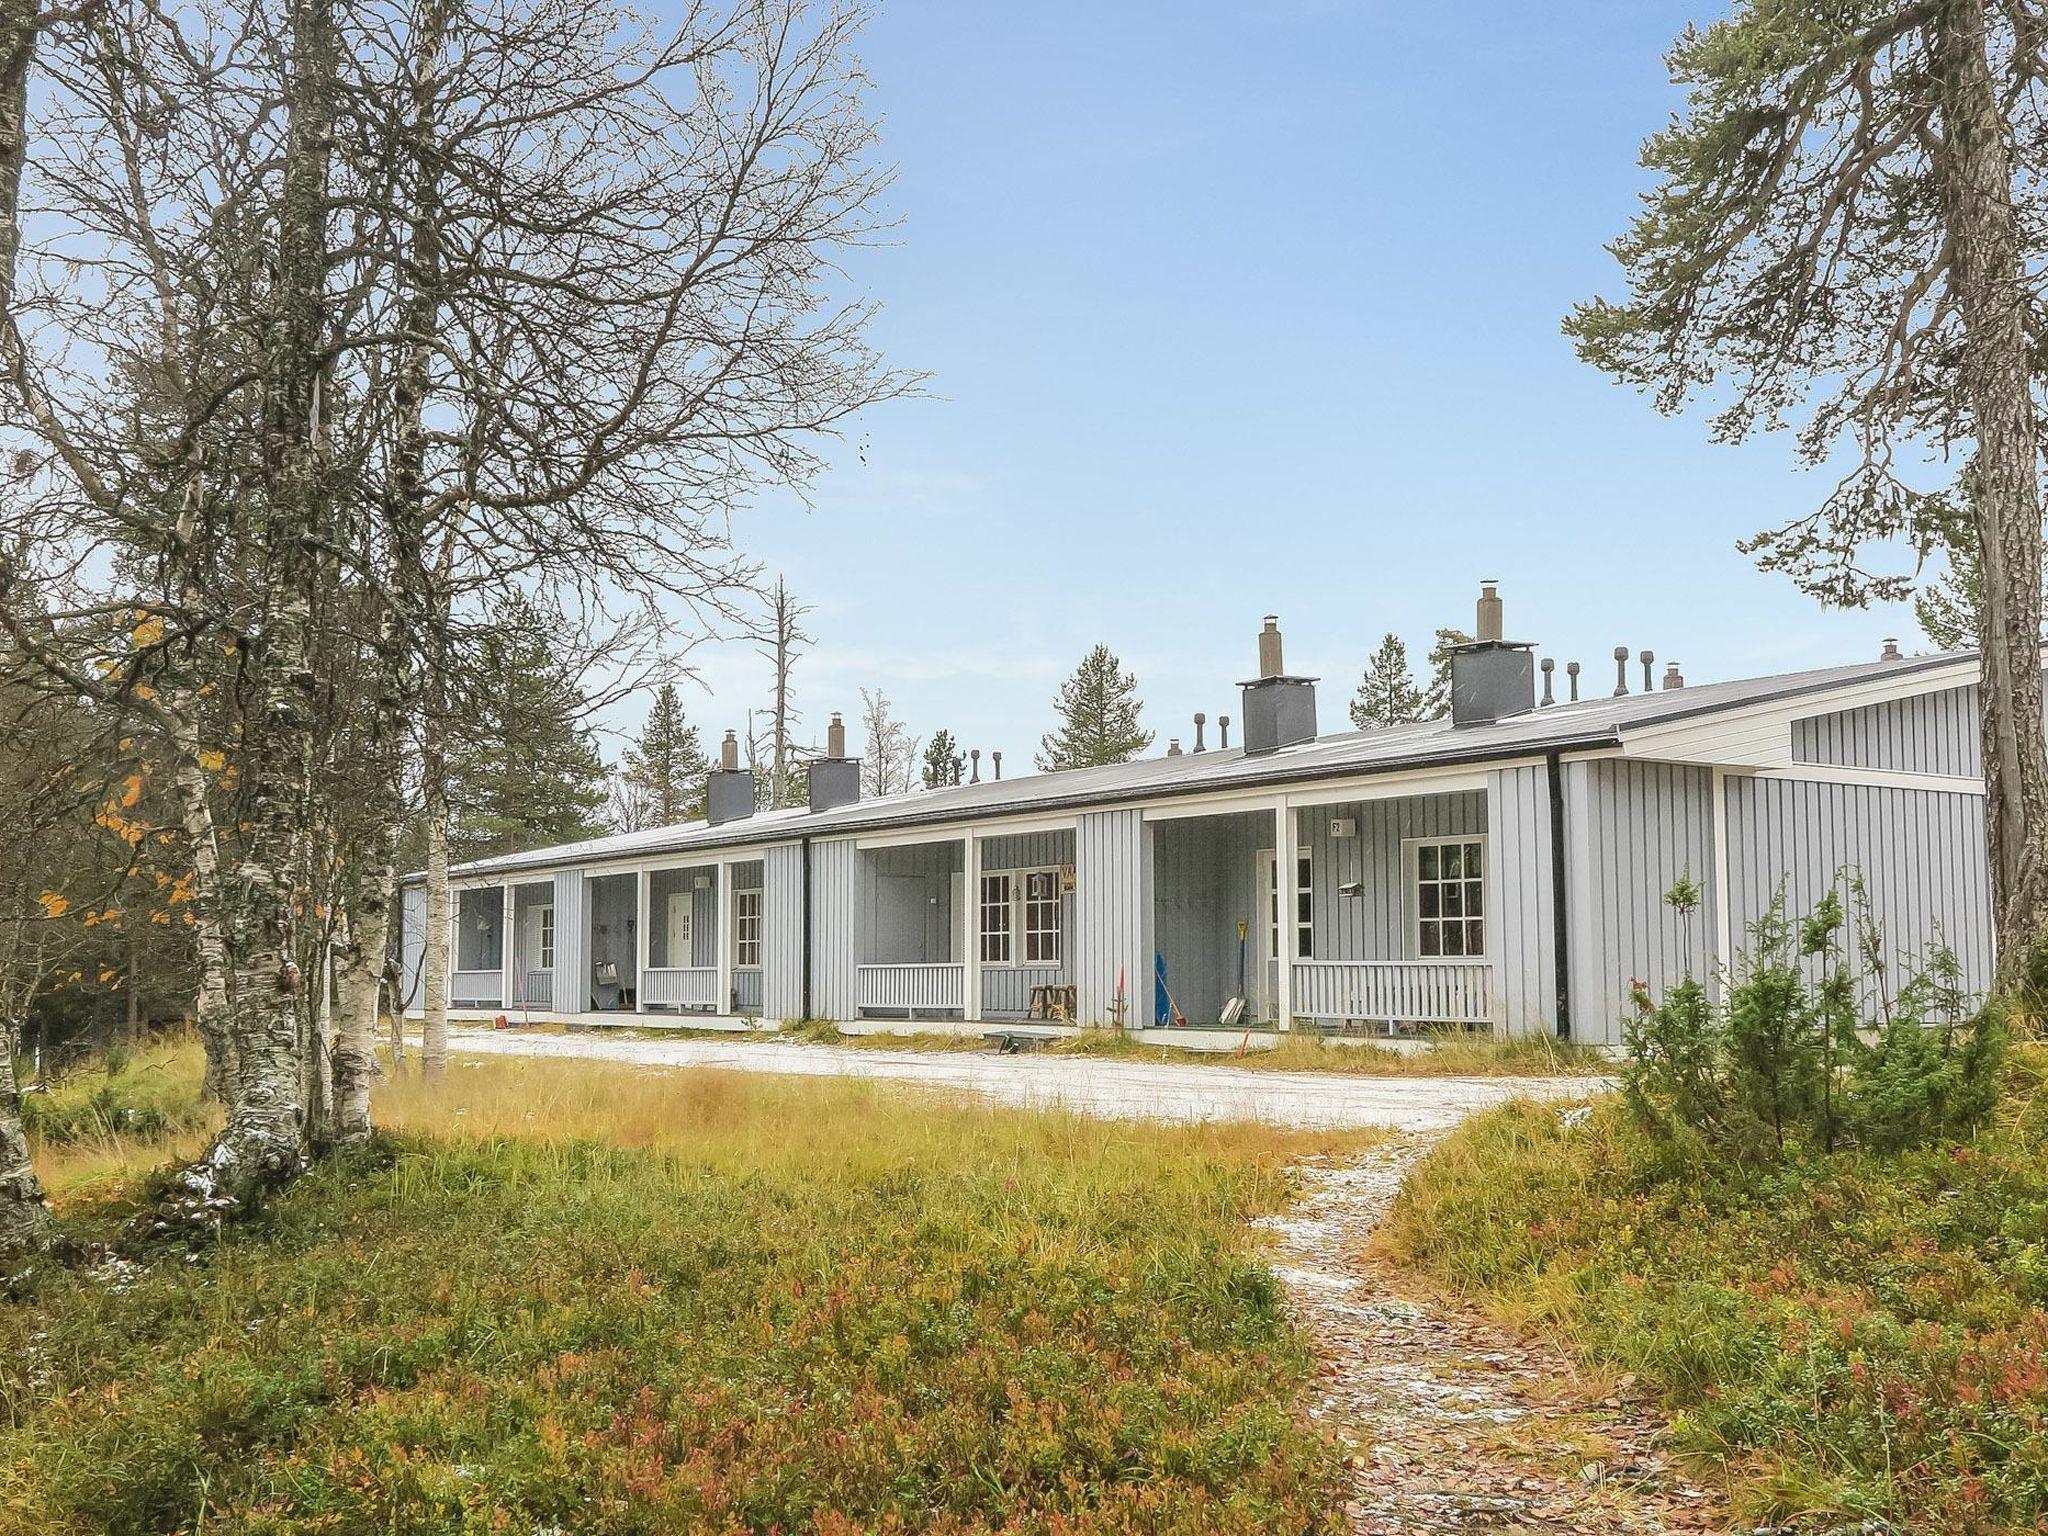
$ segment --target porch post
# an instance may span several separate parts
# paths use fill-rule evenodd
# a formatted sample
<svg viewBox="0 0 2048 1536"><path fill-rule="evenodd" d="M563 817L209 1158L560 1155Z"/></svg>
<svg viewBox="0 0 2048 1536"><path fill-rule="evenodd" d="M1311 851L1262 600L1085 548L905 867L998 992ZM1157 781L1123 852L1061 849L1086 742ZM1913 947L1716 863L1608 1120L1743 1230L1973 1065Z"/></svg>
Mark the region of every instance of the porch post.
<svg viewBox="0 0 2048 1536"><path fill-rule="evenodd" d="M1282 794L1274 805L1275 831L1274 892L1270 894L1274 906L1276 963L1276 1025L1281 1032L1292 1032L1292 972L1299 931L1297 884L1298 835L1289 798Z"/></svg>
<svg viewBox="0 0 2048 1536"><path fill-rule="evenodd" d="M644 865L635 871L636 944L634 985L636 1014L646 1012L644 998L644 980L650 956L650 894L651 874Z"/></svg>
<svg viewBox="0 0 2048 1536"><path fill-rule="evenodd" d="M962 930L965 935L963 1017L968 1022L979 1022L982 1014L981 912L980 907L981 855L979 833L970 828L964 835L964 882L963 903L966 909Z"/></svg>
<svg viewBox="0 0 2048 1536"><path fill-rule="evenodd" d="M508 1012L514 1006L515 950L516 887L508 882L501 887L501 1009Z"/></svg>
<svg viewBox="0 0 2048 1536"><path fill-rule="evenodd" d="M730 863L722 859L716 864L716 911L718 1000L716 1011L719 1016L728 1016L732 1011L732 957L730 899Z"/></svg>
<svg viewBox="0 0 2048 1536"><path fill-rule="evenodd" d="M447 967L449 975L448 997L452 1005L454 993L453 978L461 966L460 925L464 887L451 882L449 892L446 939L447 945Z"/></svg>

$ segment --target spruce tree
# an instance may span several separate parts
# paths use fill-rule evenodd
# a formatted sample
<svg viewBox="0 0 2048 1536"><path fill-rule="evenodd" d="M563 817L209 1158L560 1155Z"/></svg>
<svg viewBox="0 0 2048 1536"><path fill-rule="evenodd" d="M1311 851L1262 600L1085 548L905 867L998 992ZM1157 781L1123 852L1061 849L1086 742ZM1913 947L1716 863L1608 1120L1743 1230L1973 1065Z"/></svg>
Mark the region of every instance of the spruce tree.
<svg viewBox="0 0 2048 1536"><path fill-rule="evenodd" d="M1142 701L1137 697L1135 675L1126 671L1106 645L1096 644L1083 659L1076 671L1061 687L1056 705L1061 722L1058 730L1043 735L1037 763L1042 772L1125 762L1144 750L1155 737L1141 726Z"/></svg>
<svg viewBox="0 0 2048 1536"><path fill-rule="evenodd" d="M709 764L696 726L688 722L674 683L661 685L638 741L624 752L622 775L630 789L644 800L651 825L669 826L702 818Z"/></svg>
<svg viewBox="0 0 2048 1536"><path fill-rule="evenodd" d="M1348 710L1354 727L1362 729L1410 723L1423 719L1427 700L1414 681L1405 642L1390 631L1370 659L1366 671Z"/></svg>
<svg viewBox="0 0 2048 1536"><path fill-rule="evenodd" d="M1426 690L1422 718L1432 720L1445 718L1449 713L1451 705L1451 657L1456 648L1471 642L1471 636L1454 628L1439 628L1435 633L1435 640L1429 653L1430 680Z"/></svg>
<svg viewBox="0 0 2048 1536"><path fill-rule="evenodd" d="M576 664L558 646L562 617L542 601L515 593L492 623L470 638L466 685L469 704L448 757L451 792L450 848L456 859L472 859L581 839L603 832L601 813L606 801L605 768L586 719L589 709Z"/></svg>
<svg viewBox="0 0 2048 1536"><path fill-rule="evenodd" d="M966 756L958 747L949 730L942 728L933 734L924 752L922 768L922 780L924 788L931 789L959 785L963 780Z"/></svg>

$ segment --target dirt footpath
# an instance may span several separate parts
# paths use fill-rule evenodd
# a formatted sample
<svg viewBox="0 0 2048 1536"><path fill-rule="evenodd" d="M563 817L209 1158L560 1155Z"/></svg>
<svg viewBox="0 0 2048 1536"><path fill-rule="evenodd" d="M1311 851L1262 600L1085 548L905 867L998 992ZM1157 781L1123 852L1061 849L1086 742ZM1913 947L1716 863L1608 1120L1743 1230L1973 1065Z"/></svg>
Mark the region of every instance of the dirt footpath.
<svg viewBox="0 0 2048 1536"><path fill-rule="evenodd" d="M1302 1164L1305 1197L1286 1213L1260 1223L1275 1236L1270 1255L1293 1312L1323 1361L1310 1412L1349 1447L1352 1528L1363 1536L1456 1532L1597 1533L1604 1536L1728 1530L1720 1499L1680 1477L1655 1444L1661 1421L1622 1384L1609 1396L1578 1379L1564 1357L1487 1324L1466 1309L1406 1293L1401 1278L1371 1256L1370 1245L1408 1170L1435 1137L1421 1134L1392 1142L1357 1160Z"/></svg>
<svg viewBox="0 0 2048 1536"><path fill-rule="evenodd" d="M600 1060L647 1065L872 1078L966 1091L1012 1106L1064 1108L1095 1116L1184 1122L1237 1120L1306 1128L1384 1127L1415 1132L1445 1131L1469 1115L1518 1095L1548 1098L1581 1097L1600 1085L1588 1078L1386 1077L1266 1071L1202 1063L1159 1063L989 1052L924 1052L853 1048L780 1040L626 1037L597 1034L544 1034L455 1027L450 1032L451 1049L459 1053Z"/></svg>

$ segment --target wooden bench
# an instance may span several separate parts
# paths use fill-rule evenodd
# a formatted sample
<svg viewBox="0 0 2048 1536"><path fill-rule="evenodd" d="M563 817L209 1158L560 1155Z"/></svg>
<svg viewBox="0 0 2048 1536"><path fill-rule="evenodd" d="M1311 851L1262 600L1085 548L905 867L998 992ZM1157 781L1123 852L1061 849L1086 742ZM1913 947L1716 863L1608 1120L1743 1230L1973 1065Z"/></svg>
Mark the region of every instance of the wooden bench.
<svg viewBox="0 0 2048 1536"><path fill-rule="evenodd" d="M1026 1017L1055 1022L1072 1023L1078 1011L1076 987L1072 984L1044 984L1033 986L1030 991Z"/></svg>

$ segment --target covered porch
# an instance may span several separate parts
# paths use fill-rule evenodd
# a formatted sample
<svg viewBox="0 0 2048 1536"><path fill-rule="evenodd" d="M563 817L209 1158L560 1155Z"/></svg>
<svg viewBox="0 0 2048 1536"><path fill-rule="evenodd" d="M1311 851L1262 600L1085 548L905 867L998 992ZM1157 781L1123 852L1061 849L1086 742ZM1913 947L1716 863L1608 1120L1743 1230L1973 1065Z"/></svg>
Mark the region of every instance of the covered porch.
<svg viewBox="0 0 2048 1536"><path fill-rule="evenodd" d="M640 1012L756 1017L762 1009L763 903L763 862L755 859L652 868L641 873L647 923L638 1004Z"/></svg>
<svg viewBox="0 0 2048 1536"><path fill-rule="evenodd" d="M1490 930L1494 901L1484 788L1306 805L1292 803L1156 820L1152 825L1154 974L1148 995L1140 997L1146 1023L1166 1027L1236 1024L1394 1035L1441 1029L1491 1030L1498 1015Z"/></svg>

